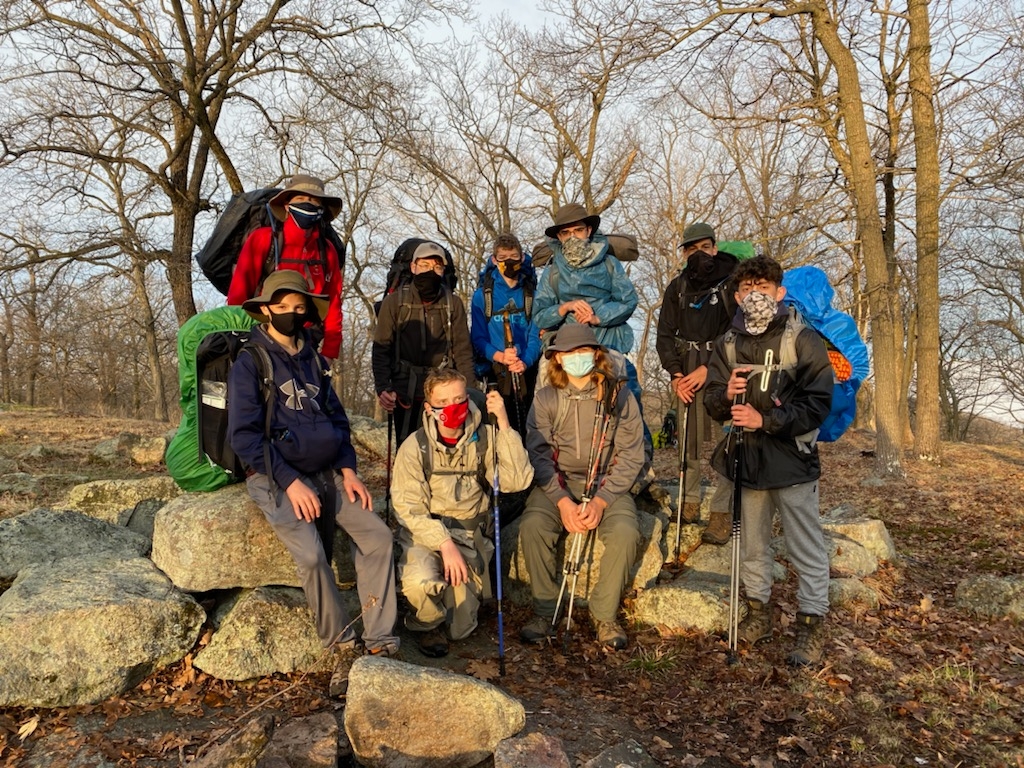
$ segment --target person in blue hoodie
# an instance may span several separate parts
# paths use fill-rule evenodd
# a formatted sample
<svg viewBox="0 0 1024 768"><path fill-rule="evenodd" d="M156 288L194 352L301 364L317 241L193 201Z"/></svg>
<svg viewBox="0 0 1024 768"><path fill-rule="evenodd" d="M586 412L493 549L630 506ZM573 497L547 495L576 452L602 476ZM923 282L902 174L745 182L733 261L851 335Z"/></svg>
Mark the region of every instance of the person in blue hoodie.
<svg viewBox="0 0 1024 768"><path fill-rule="evenodd" d="M525 255L519 239L514 234L504 233L496 238L490 255L483 269L471 305L471 338L476 359L477 379L496 381L513 428L522 436L525 432L525 419L533 400L541 349L540 332L532 317L537 281L529 256ZM511 346L506 343L509 334L511 338Z"/></svg>
<svg viewBox="0 0 1024 768"><path fill-rule="evenodd" d="M328 311L328 296L313 293L301 273L281 269L265 279L261 293L243 304L244 309L262 324L255 328L250 339L237 358L228 375L228 440L247 470L247 490L293 558L321 643L335 652L336 664L330 685L331 696L344 695L351 661L363 652L391 656L398 652L399 638L393 633L397 615L392 533L373 510L371 496L356 472L356 455L350 439L349 419L329 380L326 360L316 351L304 327L307 320ZM342 602L330 564L329 552L336 523L351 537L363 623L362 641L358 638ZM267 365L257 360L268 361L274 390L265 398L262 386Z"/></svg>

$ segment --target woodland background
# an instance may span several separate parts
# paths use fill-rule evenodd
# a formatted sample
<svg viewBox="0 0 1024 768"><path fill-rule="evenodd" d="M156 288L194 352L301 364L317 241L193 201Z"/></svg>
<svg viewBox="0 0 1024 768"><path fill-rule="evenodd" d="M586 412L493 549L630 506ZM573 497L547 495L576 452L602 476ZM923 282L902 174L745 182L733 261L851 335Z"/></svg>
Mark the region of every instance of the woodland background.
<svg viewBox="0 0 1024 768"><path fill-rule="evenodd" d="M628 269L640 295L635 354L651 421L659 422L668 385L654 349L654 328L664 288L681 266L676 247L685 224L706 219L724 239L747 239L788 268L812 262L828 271L838 291L837 305L855 316L872 352L871 408L876 433L875 472L899 477L906 455L937 460L943 440L962 440L979 415L1024 425L1024 2L978 4L945 0L893 2L638 0L547 0L497 9L454 0L248 0L0 0L0 184L0 403L52 407L69 412L174 421L177 415L175 335L181 322L223 301L198 273L192 260L232 192L278 184L297 169L322 177L346 205L337 226L348 244L341 392L350 411L371 414L374 405L367 339L395 245L410 235L435 237L451 248L467 300L492 238L507 229L534 245L559 204L575 201L602 215L603 230L637 234L643 257Z"/></svg>

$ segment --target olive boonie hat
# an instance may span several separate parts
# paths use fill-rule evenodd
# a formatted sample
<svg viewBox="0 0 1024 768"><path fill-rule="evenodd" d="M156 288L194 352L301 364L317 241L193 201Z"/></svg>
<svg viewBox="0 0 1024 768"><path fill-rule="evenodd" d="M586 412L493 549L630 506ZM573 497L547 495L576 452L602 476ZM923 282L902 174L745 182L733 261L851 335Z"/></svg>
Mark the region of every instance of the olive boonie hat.
<svg viewBox="0 0 1024 768"><path fill-rule="evenodd" d="M298 194L306 194L320 199L326 210L324 220L330 221L336 218L342 210L342 202L341 198L330 196L326 194L323 181L313 176L302 174L295 174L289 181L286 187L269 201L268 205L275 218L283 222L287 219L287 213L286 206L290 198Z"/></svg>
<svg viewBox="0 0 1024 768"><path fill-rule="evenodd" d="M556 333L554 339L545 352L545 356L549 358L556 352L567 352L582 347L602 348L590 326L577 323L563 325Z"/></svg>
<svg viewBox="0 0 1024 768"><path fill-rule="evenodd" d="M560 207L554 217L553 224L545 229L545 235L550 238L557 238L558 231L568 225L578 222L583 222L596 232L599 228L601 219L599 215L589 215L582 205L575 203L571 203Z"/></svg>
<svg viewBox="0 0 1024 768"><path fill-rule="evenodd" d="M689 244L706 239L710 239L716 243L716 234L714 229L709 224L702 222L697 222L687 226L684 230L682 241L679 247L684 247Z"/></svg>
<svg viewBox="0 0 1024 768"><path fill-rule="evenodd" d="M310 289L306 280L300 273L290 269L281 269L268 276L264 282L261 293L257 296L244 302L242 306L247 313L259 322L269 322L269 317L262 312L260 307L272 303L275 294L283 292L290 293L299 293L310 299L313 309L321 320L325 318L329 307L329 299L327 295L313 293Z"/></svg>

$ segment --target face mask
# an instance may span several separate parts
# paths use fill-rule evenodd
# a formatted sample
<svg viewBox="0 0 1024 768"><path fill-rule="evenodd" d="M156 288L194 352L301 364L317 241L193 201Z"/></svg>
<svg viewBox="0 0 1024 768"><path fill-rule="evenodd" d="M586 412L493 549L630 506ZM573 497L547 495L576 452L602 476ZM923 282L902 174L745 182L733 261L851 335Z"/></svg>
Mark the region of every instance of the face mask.
<svg viewBox="0 0 1024 768"><path fill-rule="evenodd" d="M305 315L294 312L287 313L271 313L270 318L270 324L277 332L287 337L292 338L298 335L305 323Z"/></svg>
<svg viewBox="0 0 1024 768"><path fill-rule="evenodd" d="M469 410L469 400L460 403L452 404L440 409L436 409L432 408L431 412L440 424L449 429L458 429L463 426L467 418Z"/></svg>
<svg viewBox="0 0 1024 768"><path fill-rule="evenodd" d="M321 221L324 212L322 207L310 202L300 202L302 203L290 204L286 206L293 219L300 228L307 230L314 228Z"/></svg>
<svg viewBox="0 0 1024 768"><path fill-rule="evenodd" d="M715 266L715 260L714 256L698 251L690 256L687 261L687 269L699 280L707 279L714 272Z"/></svg>
<svg viewBox="0 0 1024 768"><path fill-rule="evenodd" d="M571 267L578 267L584 262L590 253L589 246L589 242L575 237L571 237L561 244L563 256Z"/></svg>
<svg viewBox="0 0 1024 768"><path fill-rule="evenodd" d="M591 351L573 353L564 355L561 362L563 368L567 374L573 377L580 378L587 376L593 371L595 363L595 353Z"/></svg>
<svg viewBox="0 0 1024 768"><path fill-rule="evenodd" d="M776 299L757 291L751 291L740 304L740 308L744 316L745 329L753 335L759 335L765 332L777 313L778 303Z"/></svg>
<svg viewBox="0 0 1024 768"><path fill-rule="evenodd" d="M508 261L499 262L498 266L504 276L508 278L514 278L519 274L522 263L520 260L506 260Z"/></svg>
<svg viewBox="0 0 1024 768"><path fill-rule="evenodd" d="M431 270L431 271L420 273L413 276L412 283L420 296L426 303L431 303L437 300L441 290L442 276Z"/></svg>

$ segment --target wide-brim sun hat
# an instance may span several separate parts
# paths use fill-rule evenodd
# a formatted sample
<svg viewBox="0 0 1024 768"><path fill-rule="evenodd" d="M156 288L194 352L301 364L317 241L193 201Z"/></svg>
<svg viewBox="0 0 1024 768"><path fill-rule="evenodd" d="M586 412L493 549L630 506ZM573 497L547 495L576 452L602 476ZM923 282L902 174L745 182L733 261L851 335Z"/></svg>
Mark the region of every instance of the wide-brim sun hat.
<svg viewBox="0 0 1024 768"><path fill-rule="evenodd" d="M591 227L592 231L596 232L599 228L601 220L599 215L589 215L582 205L575 203L570 203L560 207L554 217L553 224L545 229L545 235L550 238L557 238L557 234L563 227L577 222L581 222Z"/></svg>
<svg viewBox="0 0 1024 768"><path fill-rule="evenodd" d="M319 319L325 319L329 305L329 296L312 292L304 276L298 272L290 269L281 269L268 276L264 282L260 295L245 301L241 307L253 318L262 323L269 322L269 317L261 311L260 307L272 303L275 294L283 292L290 293L299 293L309 298Z"/></svg>
<svg viewBox="0 0 1024 768"><path fill-rule="evenodd" d="M592 328L588 325L572 323L563 326L556 331L555 336L545 352L545 356L549 358L557 352L568 352L583 347L592 347L598 349L602 349Z"/></svg>
<svg viewBox="0 0 1024 768"><path fill-rule="evenodd" d="M286 221L288 214L285 206L291 198L299 194L306 194L318 198L321 202L325 209L325 221L331 221L339 215L342 209L342 198L331 196L326 194L323 181L313 176L302 174L296 174L290 178L286 187L272 198L268 204L273 215L281 222Z"/></svg>

